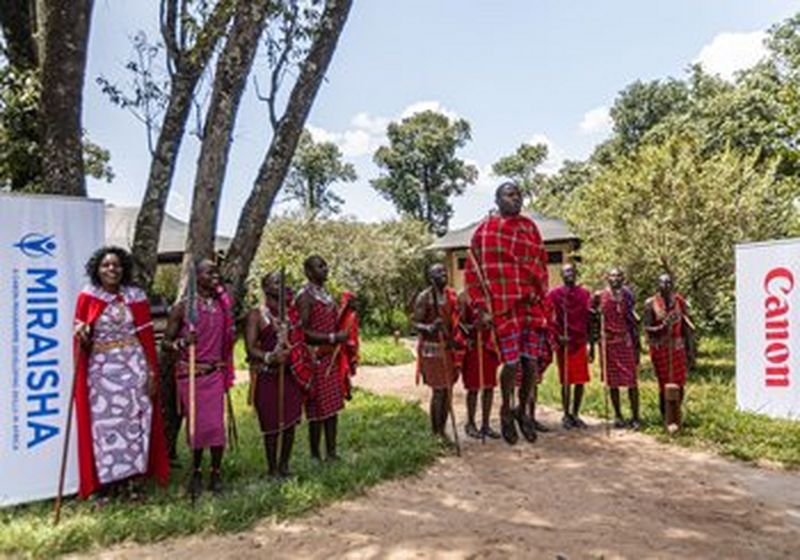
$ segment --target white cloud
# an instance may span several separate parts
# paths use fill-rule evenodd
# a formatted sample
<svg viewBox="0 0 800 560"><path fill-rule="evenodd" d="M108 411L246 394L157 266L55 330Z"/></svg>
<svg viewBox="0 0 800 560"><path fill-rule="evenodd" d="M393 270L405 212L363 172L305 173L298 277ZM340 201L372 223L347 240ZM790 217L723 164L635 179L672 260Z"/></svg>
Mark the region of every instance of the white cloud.
<svg viewBox="0 0 800 560"><path fill-rule="evenodd" d="M444 107L439 101L429 100L411 103L395 118L371 115L367 112L359 112L352 117L348 128L340 132L327 130L311 125L306 126L316 142L333 142L340 148L344 156L353 158L363 156L372 155L378 147L386 142L386 129L390 122L406 118L415 114L429 110L439 112L452 119L459 117L456 113Z"/></svg>
<svg viewBox="0 0 800 560"><path fill-rule="evenodd" d="M497 186L499 179L493 172L491 164L481 165L478 161L465 158L465 163L474 166L478 171L478 178L475 184L467 188L467 192L473 192L485 194L493 194Z"/></svg>
<svg viewBox="0 0 800 560"><path fill-rule="evenodd" d="M542 133L536 133L528 140L527 144L544 144L548 150L548 156L539 169L543 174L551 175L557 172L560 168L566 156L565 152L561 147L557 145L546 135Z"/></svg>
<svg viewBox="0 0 800 560"><path fill-rule="evenodd" d="M427 111L433 111L443 114L449 118L454 119L458 118L458 114L442 105L441 102L433 100L427 100L423 101L419 101L411 104L404 109L400 115L400 119L405 119L415 114Z"/></svg>
<svg viewBox="0 0 800 560"><path fill-rule="evenodd" d="M599 106L588 111L584 114L579 126L580 132L584 134L604 134L610 131L613 123L607 106Z"/></svg>
<svg viewBox="0 0 800 560"><path fill-rule="evenodd" d="M706 71L712 74L719 74L722 78L730 80L736 71L748 68L754 65L768 53L764 43L766 36L766 31L754 31L752 32L723 32L716 35L709 44L703 46L699 54L693 62L701 64Z"/></svg>

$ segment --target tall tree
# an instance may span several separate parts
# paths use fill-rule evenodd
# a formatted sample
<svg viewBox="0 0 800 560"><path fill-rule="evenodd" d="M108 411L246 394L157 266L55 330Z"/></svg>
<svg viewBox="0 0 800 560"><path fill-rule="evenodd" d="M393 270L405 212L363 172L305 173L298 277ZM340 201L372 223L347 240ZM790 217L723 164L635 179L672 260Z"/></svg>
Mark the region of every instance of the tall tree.
<svg viewBox="0 0 800 560"><path fill-rule="evenodd" d="M236 297L243 296L248 272L261 240L262 233L278 191L286 176L296 147L310 110L331 60L352 6L352 0L327 0L311 45L302 63L282 116L277 121L277 127L263 159L252 190L240 214L235 235L228 250L222 269L222 274L231 284Z"/></svg>
<svg viewBox="0 0 800 560"><path fill-rule="evenodd" d="M207 18L189 17L187 3L176 0L161 0L161 31L166 49L170 79L169 96L152 157L146 186L138 216L132 246L132 252L136 267L135 279L141 286L150 286L154 277L157 263L158 243L166 209L166 205L180 149L200 79L219 43L225 34L235 6L234 0L219 0Z"/></svg>
<svg viewBox="0 0 800 560"><path fill-rule="evenodd" d="M544 144L539 143L535 144L521 144L514 153L503 157L493 164L492 170L495 175L511 179L518 184L529 201L536 199L539 195L541 185L544 180L544 175L538 171L539 166L548 158L548 147Z"/></svg>
<svg viewBox="0 0 800 560"><path fill-rule="evenodd" d="M643 293L652 290L658 275L666 269L674 274L705 327L718 328L730 325L733 309L733 254L735 243L780 237L796 233L798 211L794 204L798 181L775 174L775 160L763 164L757 151L744 157L732 148L707 157L699 148L699 139L679 133L658 144L648 144L632 155L618 160L598 173L574 198L566 216L583 241L582 252L588 277L599 282L607 266L620 265L635 272L630 281Z"/></svg>
<svg viewBox="0 0 800 560"><path fill-rule="evenodd" d="M0 151L0 179L14 190L35 190L47 193L82 196L86 195L82 122L82 94L86 65L88 41L93 0L41 0L37 2L21 0L1 0L0 5L0 23L5 41L0 59L5 59L0 73L3 89L0 99L0 137L4 146ZM104 157L104 153L95 149L89 155Z"/></svg>
<svg viewBox="0 0 800 560"><path fill-rule="evenodd" d="M381 146L374 155L374 161L385 173L370 183L385 198L392 201L401 214L425 222L432 232L441 235L446 232L453 210L449 201L452 196L462 194L468 186L477 180L478 172L475 167L456 157L456 150L464 146L471 138L469 123L463 119L450 119L445 115L432 111L425 111L406 118L399 122L390 123L387 130L389 146Z"/></svg>
<svg viewBox="0 0 800 560"><path fill-rule="evenodd" d="M82 98L87 56L87 49L93 0L44 0L37 3L37 18L41 18L41 65L40 119L43 161L43 189L45 193L86 196L86 189L83 156L82 133Z"/></svg>
<svg viewBox="0 0 800 560"><path fill-rule="evenodd" d="M217 62L210 103L207 111L195 180L189 227L191 234L187 239L186 256L209 257L213 255L220 200L237 113L268 13L272 5L272 0L238 0L230 33Z"/></svg>
<svg viewBox="0 0 800 560"><path fill-rule="evenodd" d="M315 142L310 132L305 130L300 137L284 187L287 199L299 201L302 205L307 218L336 214L340 212L343 199L330 189L335 182L352 182L358 179L353 164L342 162L342 153L338 146L332 142Z"/></svg>

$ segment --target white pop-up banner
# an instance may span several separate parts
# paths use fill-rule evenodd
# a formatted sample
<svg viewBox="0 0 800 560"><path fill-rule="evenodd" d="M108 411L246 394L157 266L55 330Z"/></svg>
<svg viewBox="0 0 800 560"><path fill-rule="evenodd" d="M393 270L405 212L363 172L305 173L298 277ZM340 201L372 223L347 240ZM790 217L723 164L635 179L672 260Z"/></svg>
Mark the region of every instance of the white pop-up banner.
<svg viewBox="0 0 800 560"><path fill-rule="evenodd" d="M67 408L73 375L72 336L74 308L77 295L86 281L83 266L93 251L104 243L104 206L102 201L63 197L0 194L0 507L55 496L64 441ZM74 424L64 491L71 494L77 490L77 454Z"/></svg>
<svg viewBox="0 0 800 560"><path fill-rule="evenodd" d="M736 249L736 391L738 408L774 417L800 419L800 239L776 241L738 245Z"/></svg>

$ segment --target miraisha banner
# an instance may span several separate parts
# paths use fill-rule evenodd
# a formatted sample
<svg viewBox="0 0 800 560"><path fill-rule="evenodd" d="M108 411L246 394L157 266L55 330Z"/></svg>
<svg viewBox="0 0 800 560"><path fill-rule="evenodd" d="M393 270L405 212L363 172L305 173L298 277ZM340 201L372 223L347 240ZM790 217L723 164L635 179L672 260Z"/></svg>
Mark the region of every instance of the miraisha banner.
<svg viewBox="0 0 800 560"><path fill-rule="evenodd" d="M736 385L737 405L739 409L759 413L778 418L800 419L800 239L784 240L740 245L736 247Z"/></svg>
<svg viewBox="0 0 800 560"><path fill-rule="evenodd" d="M67 407L73 375L72 326L76 296L86 281L83 265L94 250L104 243L104 206L102 201L63 197L0 194L0 507L55 496L63 446ZM74 423L64 492L73 494L77 489L77 454Z"/></svg>

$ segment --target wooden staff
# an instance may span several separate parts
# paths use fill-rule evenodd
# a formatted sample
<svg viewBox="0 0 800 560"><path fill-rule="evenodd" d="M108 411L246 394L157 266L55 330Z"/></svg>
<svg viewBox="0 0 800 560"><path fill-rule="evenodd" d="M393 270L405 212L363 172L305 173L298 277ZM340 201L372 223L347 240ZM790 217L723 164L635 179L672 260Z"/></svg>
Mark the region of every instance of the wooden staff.
<svg viewBox="0 0 800 560"><path fill-rule="evenodd" d="M226 391L226 402L229 421L228 427L229 437L230 440L234 449L238 449L238 432L234 409L230 393L230 391Z"/></svg>
<svg viewBox="0 0 800 560"><path fill-rule="evenodd" d="M62 450L62 455L59 473L58 486L54 509L54 525L59 524L62 504L67 462L68 458L69 446L72 424L72 419L74 408L74 403L76 388L76 372L79 355L79 351L77 347L73 354L73 373L67 410L66 424L64 432L64 442ZM87 325L81 325L82 329L87 328Z"/></svg>
<svg viewBox="0 0 800 560"><path fill-rule="evenodd" d="M196 343L193 339L188 348L189 356L189 419L188 431L189 429L189 439L194 450L196 430ZM195 329L194 324L190 324L190 333L195 333Z"/></svg>
<svg viewBox="0 0 800 560"><path fill-rule="evenodd" d="M609 410L609 389L607 381L607 342L605 328L605 321L602 306L602 299L598 310L600 315L601 360L601 382L603 383L604 397L604 410L606 433L607 437L610 437Z"/></svg>
<svg viewBox="0 0 800 560"><path fill-rule="evenodd" d="M451 424L457 456L461 457L461 449L454 409L453 404L453 390L454 380L452 375L453 369L452 364L448 359L447 349L443 331L439 330L438 334L439 342L441 349L443 366L446 372L450 375L451 379L447 391L447 401L448 409L451 420ZM441 316L436 293L436 285L431 284L433 302L436 314L443 320L443 327L446 325L445 318Z"/></svg>
<svg viewBox="0 0 800 560"><path fill-rule="evenodd" d="M482 403L483 399L484 383L484 363L483 342L481 329L478 325L477 332L477 338L476 342L478 351L478 365L479 387L479 398L476 400L480 402L481 409L481 413L483 413L483 407ZM481 440L482 444L485 444L486 435L483 429L481 431Z"/></svg>
<svg viewBox="0 0 800 560"><path fill-rule="evenodd" d="M279 461L282 453L284 438L284 407L285 385L285 362L282 361L279 365L278 380L278 445L277 449ZM280 348L285 345L287 336L286 319L285 269L281 268L280 274L279 291L279 320L278 343L277 347Z"/></svg>
<svg viewBox="0 0 800 560"><path fill-rule="evenodd" d="M562 303L563 311L564 335L562 344L563 346L563 384L566 391L566 397L565 401L567 405L565 413L569 417L570 391L570 387L568 361L568 330L567 307L567 298L565 290L564 299Z"/></svg>
<svg viewBox="0 0 800 560"><path fill-rule="evenodd" d="M674 374L673 351L674 347L673 334L673 325L668 320L666 325L668 360L668 381L664 387L664 414L665 428L669 434L674 434L678 430L680 423L680 391L678 387L674 382ZM666 317L669 318L669 313Z"/></svg>

